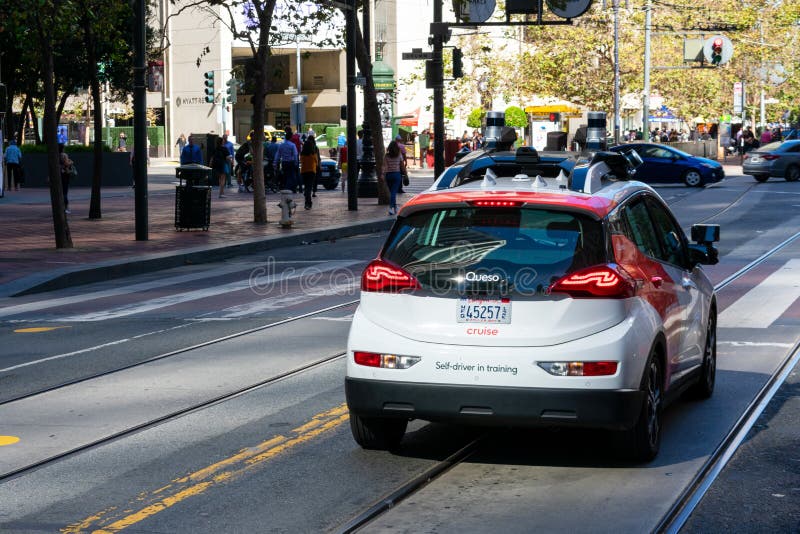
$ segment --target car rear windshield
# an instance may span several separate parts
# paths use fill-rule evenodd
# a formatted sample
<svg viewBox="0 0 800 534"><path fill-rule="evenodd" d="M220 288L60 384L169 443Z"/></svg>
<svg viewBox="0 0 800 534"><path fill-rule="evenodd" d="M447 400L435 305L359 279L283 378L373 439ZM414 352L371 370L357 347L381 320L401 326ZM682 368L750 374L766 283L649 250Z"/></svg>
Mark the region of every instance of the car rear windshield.
<svg viewBox="0 0 800 534"><path fill-rule="evenodd" d="M573 271L606 262L606 249L602 223L580 213L557 210L522 208L457 207L417 212L399 220L384 250L383 258L401 266L416 277L424 289L440 294L489 293L493 294L540 295L545 293L550 284Z"/></svg>

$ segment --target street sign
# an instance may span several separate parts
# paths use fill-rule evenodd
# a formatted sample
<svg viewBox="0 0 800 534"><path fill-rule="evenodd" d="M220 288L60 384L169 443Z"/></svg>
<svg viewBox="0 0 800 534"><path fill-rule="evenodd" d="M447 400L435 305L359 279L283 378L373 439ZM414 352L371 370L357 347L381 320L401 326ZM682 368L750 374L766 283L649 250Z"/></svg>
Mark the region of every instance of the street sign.
<svg viewBox="0 0 800 534"><path fill-rule="evenodd" d="M289 95L297 95L298 93L298 89L294 87L290 87L284 90L284 94Z"/></svg>
<svg viewBox="0 0 800 534"><path fill-rule="evenodd" d="M354 76L353 79L353 83L357 86L365 86L366 84L366 77L362 76Z"/></svg>
<svg viewBox="0 0 800 534"><path fill-rule="evenodd" d="M734 114L741 114L744 95L744 88L742 82L735 82L733 88L734 97L733 100L733 110Z"/></svg>
<svg viewBox="0 0 800 534"><path fill-rule="evenodd" d="M421 48L415 48L410 52L406 52L402 53L402 60L429 60L433 59L433 52L423 52Z"/></svg>
<svg viewBox="0 0 800 534"><path fill-rule="evenodd" d="M294 104L299 104L306 103L307 101L307 95L296 95L291 97L291 103Z"/></svg>

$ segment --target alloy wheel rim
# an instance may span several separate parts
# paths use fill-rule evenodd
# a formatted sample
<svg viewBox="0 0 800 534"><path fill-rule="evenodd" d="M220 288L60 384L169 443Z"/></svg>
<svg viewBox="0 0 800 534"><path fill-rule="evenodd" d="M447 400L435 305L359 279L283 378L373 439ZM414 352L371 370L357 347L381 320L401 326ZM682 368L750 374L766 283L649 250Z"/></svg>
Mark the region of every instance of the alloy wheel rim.
<svg viewBox="0 0 800 534"><path fill-rule="evenodd" d="M716 335L715 320L711 317L709 321L706 346L706 381L709 386L713 386L715 379L715 374L716 360L715 355Z"/></svg>
<svg viewBox="0 0 800 534"><path fill-rule="evenodd" d="M700 175L696 172L694 171L690 171L686 176L686 180L689 185L694 186L698 185L700 183L701 179Z"/></svg>
<svg viewBox="0 0 800 534"><path fill-rule="evenodd" d="M660 409L661 397L658 367L656 363L652 362L650 368L648 384L647 401L648 434L650 445L654 447L658 439L659 429L659 425L658 414Z"/></svg>

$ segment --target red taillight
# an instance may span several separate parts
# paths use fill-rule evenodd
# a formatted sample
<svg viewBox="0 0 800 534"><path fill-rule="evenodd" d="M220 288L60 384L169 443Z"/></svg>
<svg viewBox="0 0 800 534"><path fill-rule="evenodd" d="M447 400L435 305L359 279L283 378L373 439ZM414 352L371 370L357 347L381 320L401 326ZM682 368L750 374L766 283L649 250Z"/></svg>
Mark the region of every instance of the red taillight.
<svg viewBox="0 0 800 534"><path fill-rule="evenodd" d="M355 363L366 366L375 367L381 367L381 355L376 353L358 351L354 351L354 357Z"/></svg>
<svg viewBox="0 0 800 534"><path fill-rule="evenodd" d="M635 285L625 271L620 268L607 265L600 265L581 270L567 275L550 286L550 293L565 293L576 298L628 298L633 296L635 292Z"/></svg>
<svg viewBox="0 0 800 534"><path fill-rule="evenodd" d="M770 161L778 159L780 156L781 155L770 154L766 154L762 156L761 157L765 160L766 160Z"/></svg>
<svg viewBox="0 0 800 534"><path fill-rule="evenodd" d="M474 201L470 201L469 204L476 207L519 207L523 205L524 201L506 200L478 200Z"/></svg>
<svg viewBox="0 0 800 534"><path fill-rule="evenodd" d="M604 376L615 375L617 368L617 362L611 361L600 361L596 362L583 362L583 376Z"/></svg>
<svg viewBox="0 0 800 534"><path fill-rule="evenodd" d="M361 291L380 292L396 292L411 289L418 289L420 285L416 278L401 268L381 259L375 259L367 266L362 275L361 286Z"/></svg>

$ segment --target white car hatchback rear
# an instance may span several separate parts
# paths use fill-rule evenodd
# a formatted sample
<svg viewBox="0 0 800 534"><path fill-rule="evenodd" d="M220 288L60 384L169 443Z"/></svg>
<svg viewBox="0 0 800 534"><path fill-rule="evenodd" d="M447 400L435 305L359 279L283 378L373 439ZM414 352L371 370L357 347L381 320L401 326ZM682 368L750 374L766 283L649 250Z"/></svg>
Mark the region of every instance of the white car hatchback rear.
<svg viewBox="0 0 800 534"><path fill-rule="evenodd" d="M690 386L703 397L713 392L715 361L715 309L713 289L698 264L712 262L713 251L704 234L702 245L690 245L664 204L649 187L633 182L610 182L594 193L575 192L556 183L522 178L472 182L450 190L421 194L404 207L380 254L363 272L361 301L353 319L348 344L346 391L354 439L365 448L390 448L400 442L410 419L485 425L532 426L567 426L614 429L629 433L630 456L649 461L658 451L663 403Z"/></svg>

